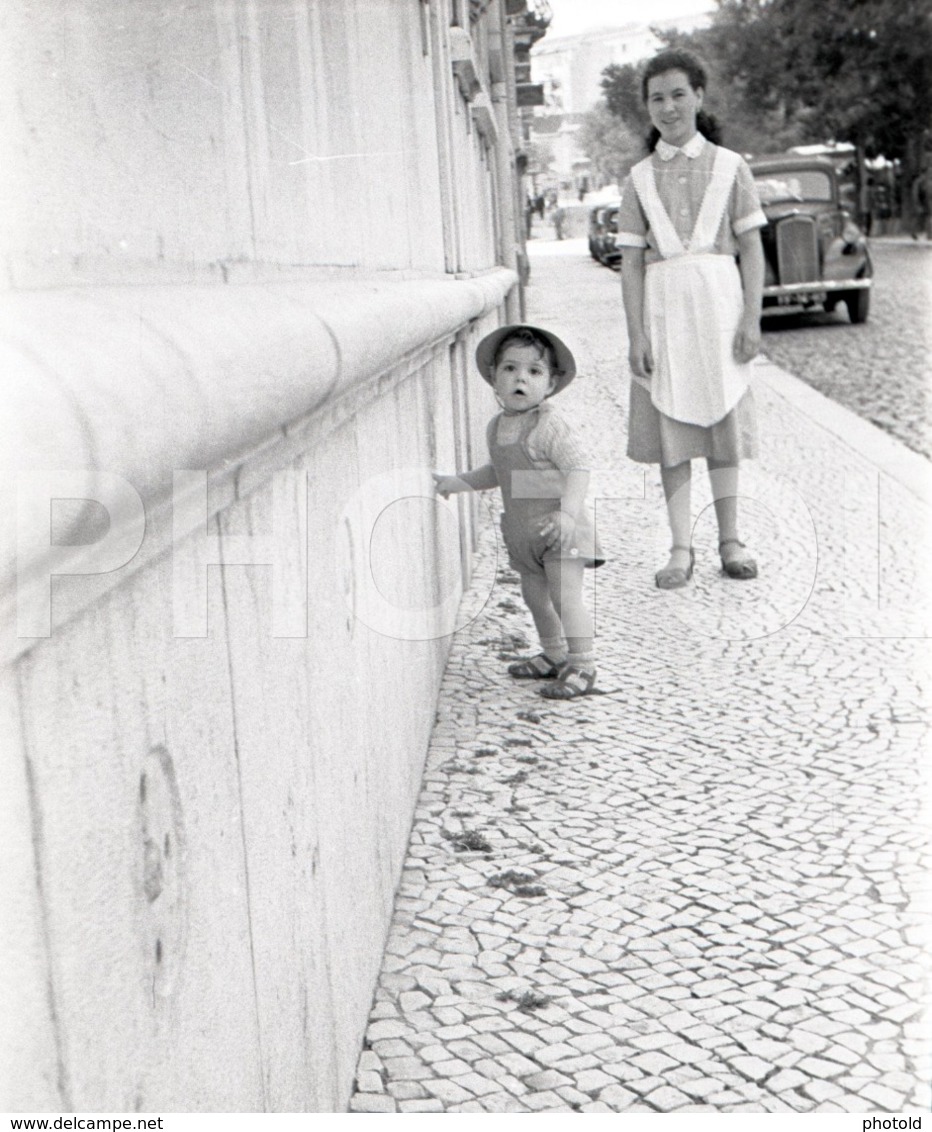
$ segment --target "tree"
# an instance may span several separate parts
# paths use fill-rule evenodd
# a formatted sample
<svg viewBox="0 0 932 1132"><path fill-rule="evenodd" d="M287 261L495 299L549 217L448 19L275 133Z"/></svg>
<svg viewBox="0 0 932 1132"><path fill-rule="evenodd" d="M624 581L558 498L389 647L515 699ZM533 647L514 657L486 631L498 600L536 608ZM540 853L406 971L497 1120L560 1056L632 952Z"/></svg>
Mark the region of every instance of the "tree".
<svg viewBox="0 0 932 1132"><path fill-rule="evenodd" d="M766 111L778 110L794 121L807 141L850 141L871 156L878 154L900 159L910 171L917 170L929 141L932 116L932 8L924 0L719 0L719 7L709 34L725 78L740 87L747 102Z"/></svg>
<svg viewBox="0 0 932 1132"><path fill-rule="evenodd" d="M549 147L536 141L525 144L524 151L527 157L527 173L534 177L542 177L545 182L549 180L553 164L553 155Z"/></svg>
<svg viewBox="0 0 932 1132"><path fill-rule="evenodd" d="M606 106L600 105L583 116L578 142L581 150L590 160L593 171L601 183L621 183L633 164L643 155L643 147L639 137L633 134L624 122L610 112Z"/></svg>
<svg viewBox="0 0 932 1132"><path fill-rule="evenodd" d="M631 131L641 137L646 137L650 127L650 121L642 98L640 70L631 64L621 64L611 63L603 70L601 84L605 105L611 114L625 123Z"/></svg>

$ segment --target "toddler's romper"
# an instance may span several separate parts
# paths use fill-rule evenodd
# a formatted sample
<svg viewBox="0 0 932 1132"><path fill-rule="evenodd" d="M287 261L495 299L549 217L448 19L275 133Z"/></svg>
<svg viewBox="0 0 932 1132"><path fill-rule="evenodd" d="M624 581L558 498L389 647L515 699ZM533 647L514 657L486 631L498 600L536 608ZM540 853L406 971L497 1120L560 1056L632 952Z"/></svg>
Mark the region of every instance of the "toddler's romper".
<svg viewBox="0 0 932 1132"><path fill-rule="evenodd" d="M649 380L631 375L628 456L638 461L672 466L701 455L727 464L757 454L756 421L749 381L751 366L734 361L733 344L743 307L741 278L735 259L738 235L766 223L747 164L738 155L697 136L665 161L656 153L635 166L623 192L618 244L645 248L644 318L655 365Z"/></svg>
<svg viewBox="0 0 932 1132"><path fill-rule="evenodd" d="M533 409L516 415L501 413L493 418L487 429L488 447L504 503L501 527L512 568L522 572L543 573L545 561L563 557L581 559L587 567L600 566L605 560L598 545L592 516L585 506L576 524L574 547L564 550L553 536L546 538L540 531L552 514L560 509L562 489L567 472L588 467L564 419L545 401ZM499 442L499 422L505 419L510 434L504 442Z"/></svg>

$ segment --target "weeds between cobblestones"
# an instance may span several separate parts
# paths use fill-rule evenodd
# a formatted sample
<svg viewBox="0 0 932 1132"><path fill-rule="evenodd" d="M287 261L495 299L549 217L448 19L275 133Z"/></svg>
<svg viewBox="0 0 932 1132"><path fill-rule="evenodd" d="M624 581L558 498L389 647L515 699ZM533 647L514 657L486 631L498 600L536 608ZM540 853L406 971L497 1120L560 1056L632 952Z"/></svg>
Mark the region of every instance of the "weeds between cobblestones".
<svg viewBox="0 0 932 1132"><path fill-rule="evenodd" d="M600 504L599 521L612 562L593 577L603 695L543 708L533 690L505 675L506 662L526 648L531 628L510 573L500 568L494 529L485 531L473 582L494 597L453 642L386 951L351 1102L353 1112L927 1111L930 1061L924 981L929 850L924 810L922 642L870 636L869 626L840 623L837 572L810 573L806 525L746 509L756 554L768 567L760 582L734 588L699 556L691 590L665 595L649 587L655 543L648 514L614 498ZM836 554L843 538L834 483L839 443L763 390L763 416L779 423L762 453L760 477L779 476L805 498L822 555ZM614 373L597 368L576 384L597 457L610 458L624 409ZM894 492L887 524L900 539L892 600L915 603L912 505ZM584 358L608 357L585 277L569 267L559 286L579 295L588 315L562 330ZM535 265L537 320L547 325L548 278Z"/></svg>

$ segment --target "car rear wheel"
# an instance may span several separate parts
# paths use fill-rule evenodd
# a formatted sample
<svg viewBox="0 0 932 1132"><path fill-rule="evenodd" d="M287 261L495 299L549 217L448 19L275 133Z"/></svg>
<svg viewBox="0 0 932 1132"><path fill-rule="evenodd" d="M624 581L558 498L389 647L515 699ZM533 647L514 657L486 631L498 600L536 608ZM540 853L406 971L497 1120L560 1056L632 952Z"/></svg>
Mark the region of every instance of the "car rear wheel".
<svg viewBox="0 0 932 1132"><path fill-rule="evenodd" d="M870 291L868 287L844 293L843 298L848 311L850 322L856 324L865 322L868 317L870 302Z"/></svg>

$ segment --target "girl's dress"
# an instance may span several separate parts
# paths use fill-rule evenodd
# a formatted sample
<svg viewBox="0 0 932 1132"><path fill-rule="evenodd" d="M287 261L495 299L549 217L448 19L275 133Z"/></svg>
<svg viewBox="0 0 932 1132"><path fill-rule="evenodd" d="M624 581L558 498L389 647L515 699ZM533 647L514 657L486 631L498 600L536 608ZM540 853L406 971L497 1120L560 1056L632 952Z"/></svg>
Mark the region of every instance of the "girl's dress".
<svg viewBox="0 0 932 1132"><path fill-rule="evenodd" d="M671 466L702 456L730 464L757 453L756 422L749 381L751 366L734 361L733 345L743 306L741 279L735 259L738 234L765 224L749 169L737 153L713 145L697 134L682 150L659 142L656 153L635 166L624 189L619 225L618 245L645 247L644 319L655 365L649 380L632 375L629 426L628 455L635 460Z"/></svg>
<svg viewBox="0 0 932 1132"><path fill-rule="evenodd" d="M591 515L586 507L577 520L574 547L565 550L551 537L546 539L540 530L560 506L565 473L589 466L567 423L552 407L548 400L533 409L519 414L500 413L492 419L487 430L488 447L504 503L501 527L511 566L520 572L542 573L545 561L562 558L581 559L586 566L600 566L605 560L599 548Z"/></svg>

